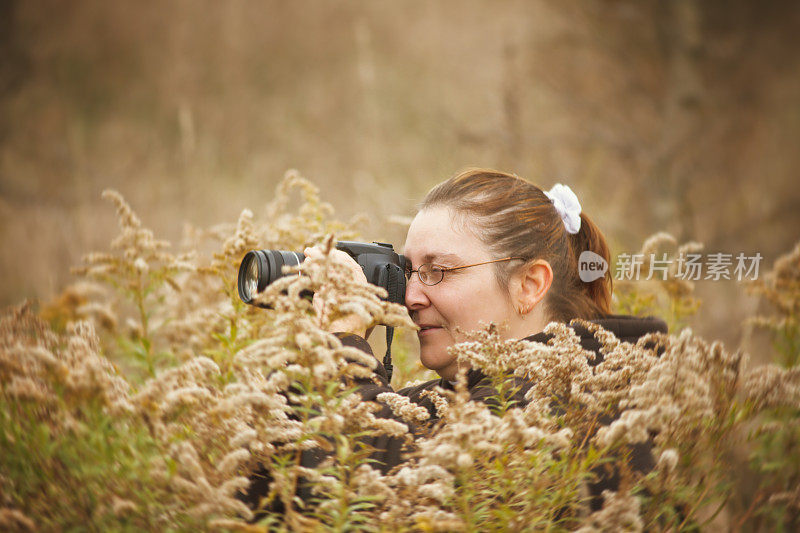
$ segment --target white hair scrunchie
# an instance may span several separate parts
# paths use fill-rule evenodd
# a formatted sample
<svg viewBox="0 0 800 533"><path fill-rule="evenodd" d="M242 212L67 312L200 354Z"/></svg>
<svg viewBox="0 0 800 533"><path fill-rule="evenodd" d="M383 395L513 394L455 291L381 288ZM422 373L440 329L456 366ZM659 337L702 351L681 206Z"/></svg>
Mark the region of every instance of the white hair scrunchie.
<svg viewBox="0 0 800 533"><path fill-rule="evenodd" d="M577 197L573 191L566 185L560 184L556 184L548 191L544 193L551 201L562 220L569 234L575 234L579 231L581 223L580 212L581 214L581 207Z"/></svg>

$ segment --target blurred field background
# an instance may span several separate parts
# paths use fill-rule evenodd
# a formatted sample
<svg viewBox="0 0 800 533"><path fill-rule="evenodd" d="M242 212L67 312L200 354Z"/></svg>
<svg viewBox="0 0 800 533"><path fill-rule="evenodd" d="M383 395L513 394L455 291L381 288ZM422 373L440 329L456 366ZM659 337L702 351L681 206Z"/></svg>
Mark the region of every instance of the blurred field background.
<svg viewBox="0 0 800 533"><path fill-rule="evenodd" d="M762 272L800 238L800 149L800 8L795 1L696 0L660 1L337 1L203 1L141 2L1 0L0 13L0 302L4 306L29 298L50 299L71 280L69 269L91 250L104 250L117 231L113 207L99 198L102 189L117 188L158 236L179 244L185 223L201 227L234 220L244 207L261 210L286 170L294 167L318 185L341 219L366 212L370 221L360 228L364 237L403 245L405 228L389 218L413 215L414 205L431 186L469 165L513 171L546 188L557 182L569 183L617 252L634 252L656 230L705 243L707 252L763 254ZM739 282L698 282L703 308L690 324L703 335L736 346L741 340L741 320L758 305Z"/></svg>

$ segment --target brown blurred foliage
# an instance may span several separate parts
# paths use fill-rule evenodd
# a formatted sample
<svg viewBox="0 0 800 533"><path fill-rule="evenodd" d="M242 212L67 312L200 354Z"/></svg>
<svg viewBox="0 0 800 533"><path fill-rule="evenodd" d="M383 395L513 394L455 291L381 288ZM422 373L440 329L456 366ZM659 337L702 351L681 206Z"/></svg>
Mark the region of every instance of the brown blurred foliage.
<svg viewBox="0 0 800 533"><path fill-rule="evenodd" d="M122 191L158 235L177 242L184 220L202 227L235 217L243 207L261 208L287 168L296 167L319 184L324 197L345 217L361 211L373 216L364 237L403 243L405 229L387 220L390 215L412 215L414 204L430 186L466 166L477 165L513 171L545 187L559 181L569 182L616 251L635 251L644 237L658 230L705 243L707 251L762 253L764 270L798 239L800 196L798 189L800 113L800 11L794 1L751 2L746 0L424 1L261 2L196 0L124 2L44 0L3 0L0 7L0 301L5 305L29 297L51 298L69 279L69 270L87 250L99 248L115 231L111 210L101 206L100 191L110 187ZM735 283L705 282L698 290L705 303L693 326L711 336L736 341L741 317L755 305Z"/></svg>

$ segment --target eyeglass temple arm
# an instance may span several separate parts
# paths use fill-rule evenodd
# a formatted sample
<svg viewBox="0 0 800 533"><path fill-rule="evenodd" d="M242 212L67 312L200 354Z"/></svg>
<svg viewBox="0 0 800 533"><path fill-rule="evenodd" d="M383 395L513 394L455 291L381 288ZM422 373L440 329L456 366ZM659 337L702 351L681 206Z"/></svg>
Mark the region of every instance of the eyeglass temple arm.
<svg viewBox="0 0 800 533"><path fill-rule="evenodd" d="M524 260L524 258L518 257L508 257L482 262L473 264L454 267L449 268L441 267L441 270L445 272L450 271L476 266L504 261L513 260Z"/></svg>

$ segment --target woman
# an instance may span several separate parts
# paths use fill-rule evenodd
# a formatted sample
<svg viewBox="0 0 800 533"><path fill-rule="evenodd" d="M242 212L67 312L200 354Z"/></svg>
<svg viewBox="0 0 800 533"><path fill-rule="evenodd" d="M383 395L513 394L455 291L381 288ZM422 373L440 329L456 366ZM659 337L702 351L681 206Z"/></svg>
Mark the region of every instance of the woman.
<svg viewBox="0 0 800 533"><path fill-rule="evenodd" d="M447 349L462 339L464 334L491 322L497 325L502 337L547 342L548 336L541 332L550 321L568 322L576 317L593 321L611 331L622 341L633 342L649 332L666 332L666 324L659 319L616 316L610 314L612 282L610 272L590 282L581 281L577 262L581 252L590 251L609 261L609 251L602 233L582 211L578 199L568 187L559 184L547 192L513 175L491 170L467 170L436 186L428 193L410 227L403 252L409 263L405 303L418 328L421 364L437 372L441 378L399 392L427 408L435 418L436 412L431 400L421 392L436 386L451 389L459 364ZM341 333L343 342L371 353L364 326L355 316L333 323L332 330ZM388 439L372 445L381 451L374 456L384 471L402 461L399 439ZM472 400L486 401L495 393L479 370L468 370L467 382ZM390 391L382 365L378 360L376 374L380 385L364 379L359 391L364 400L374 400L379 393ZM575 327L584 347L597 353L594 364L602 360L598 343L585 328ZM367 281L361 269L344 251L332 251L350 265L354 277ZM647 469L650 458L646 449L633 454L634 468ZM591 489L594 497L613 485L607 478ZM522 382L515 399L523 405L526 388ZM315 249L305 249L306 256L322 253ZM600 499L595 497L592 506L599 507ZM383 416L392 416L386 407Z"/></svg>
<svg viewBox="0 0 800 533"><path fill-rule="evenodd" d="M492 170L472 169L459 174L433 188L424 199L409 229L403 253L410 263L405 301L412 319L419 326L420 358L424 366L437 372L442 378L400 392L433 409L430 400L420 399L420 392L438 385L446 387L454 379L458 364L446 349L483 324L496 323L503 338L524 338L545 343L548 337L541 333L547 323L554 321L568 322L575 318L591 320L614 333L622 341L633 342L649 332L666 332L666 324L658 319L610 315L612 280L610 272L590 282L581 281L577 260L584 251L594 252L610 264L608 247L602 233L581 209L578 199L568 186L557 185L547 192L514 175ZM336 323L334 329L359 336L346 338L346 342L369 352L369 346L363 339L365 331L354 318ZM478 372L469 372L468 379L472 398L481 399L489 392L480 387L481 377ZM596 351L599 347L593 336L583 328L576 328L585 348ZM354 275L365 280L363 272L346 253L335 251L351 264Z"/></svg>

